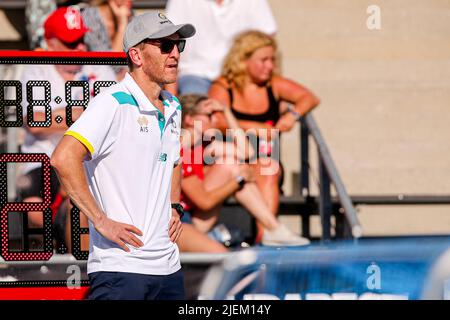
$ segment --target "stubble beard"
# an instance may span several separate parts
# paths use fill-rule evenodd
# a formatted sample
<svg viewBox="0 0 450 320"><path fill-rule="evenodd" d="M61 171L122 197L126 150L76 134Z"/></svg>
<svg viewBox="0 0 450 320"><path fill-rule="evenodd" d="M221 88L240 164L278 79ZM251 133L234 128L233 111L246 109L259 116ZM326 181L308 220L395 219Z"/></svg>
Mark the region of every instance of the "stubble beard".
<svg viewBox="0 0 450 320"><path fill-rule="evenodd" d="M154 82L159 84L162 85L170 84L176 82L176 73L174 76L170 75L166 75L164 71L164 66L163 68L159 68L156 66L152 64L153 65L144 66L143 69L144 73L151 82Z"/></svg>

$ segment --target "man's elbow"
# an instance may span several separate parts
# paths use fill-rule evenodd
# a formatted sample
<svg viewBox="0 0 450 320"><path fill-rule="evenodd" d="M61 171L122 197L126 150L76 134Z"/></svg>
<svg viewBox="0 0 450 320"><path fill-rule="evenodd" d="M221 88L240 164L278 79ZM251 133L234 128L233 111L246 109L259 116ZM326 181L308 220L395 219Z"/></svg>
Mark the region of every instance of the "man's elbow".
<svg viewBox="0 0 450 320"><path fill-rule="evenodd" d="M64 168L64 166L68 165L67 156L64 156L64 153L57 147L54 151L50 159L50 165L57 171L62 171L60 170Z"/></svg>

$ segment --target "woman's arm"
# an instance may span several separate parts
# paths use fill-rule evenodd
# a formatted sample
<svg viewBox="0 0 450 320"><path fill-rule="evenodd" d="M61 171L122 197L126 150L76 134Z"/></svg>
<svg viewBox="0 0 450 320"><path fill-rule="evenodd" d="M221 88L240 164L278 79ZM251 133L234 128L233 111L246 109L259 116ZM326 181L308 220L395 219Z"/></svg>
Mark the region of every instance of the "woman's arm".
<svg viewBox="0 0 450 320"><path fill-rule="evenodd" d="M276 93L281 100L289 102L295 105L295 110L302 116L304 115L316 107L320 102L320 101L310 90L303 86L293 81L286 78L278 77L274 77L273 81L273 85Z"/></svg>
<svg viewBox="0 0 450 320"><path fill-rule="evenodd" d="M309 89L291 80L281 77L274 77L272 82L275 93L279 98L281 100L294 104L294 109L300 116L304 116L318 105L320 101ZM293 114L289 112L280 118L276 125L276 127L282 131L289 131L295 124L297 117Z"/></svg>
<svg viewBox="0 0 450 320"><path fill-rule="evenodd" d="M109 0L108 3L114 16L117 23L115 33L111 41L112 51L123 51L123 39L125 32L126 27L128 23L130 17L132 13L130 8L128 8L126 4L119 5L114 1Z"/></svg>

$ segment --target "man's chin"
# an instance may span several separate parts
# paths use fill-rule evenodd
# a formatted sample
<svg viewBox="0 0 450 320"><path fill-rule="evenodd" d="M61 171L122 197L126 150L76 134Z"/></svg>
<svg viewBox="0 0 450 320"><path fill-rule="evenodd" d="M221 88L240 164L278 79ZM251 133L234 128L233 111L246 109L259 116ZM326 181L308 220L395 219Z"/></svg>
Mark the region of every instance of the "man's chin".
<svg viewBox="0 0 450 320"><path fill-rule="evenodd" d="M163 82L165 84L171 84L176 82L177 81L177 77L175 76L173 77L166 77Z"/></svg>

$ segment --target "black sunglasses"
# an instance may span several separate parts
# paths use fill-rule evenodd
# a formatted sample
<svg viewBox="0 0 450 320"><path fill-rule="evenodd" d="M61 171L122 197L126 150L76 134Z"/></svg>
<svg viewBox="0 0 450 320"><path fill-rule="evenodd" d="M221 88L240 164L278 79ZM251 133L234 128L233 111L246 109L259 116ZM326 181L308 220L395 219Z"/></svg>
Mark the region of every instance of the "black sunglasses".
<svg viewBox="0 0 450 320"><path fill-rule="evenodd" d="M175 45L177 46L178 50L180 53L184 51L186 40L182 40L162 39L145 39L144 42L150 44L157 45L160 49L162 53L166 54L171 53Z"/></svg>
<svg viewBox="0 0 450 320"><path fill-rule="evenodd" d="M84 44L84 37L81 37L81 38L73 42L65 42L60 40L63 44L63 45L72 50L77 48L80 44Z"/></svg>

